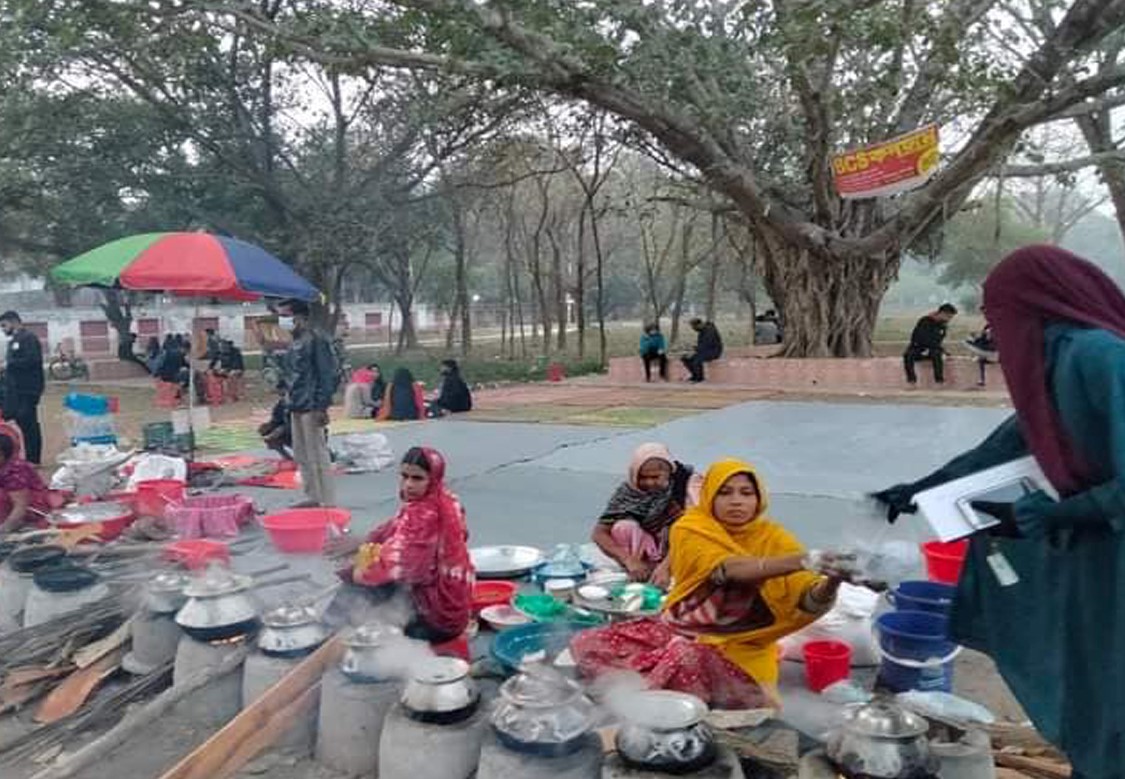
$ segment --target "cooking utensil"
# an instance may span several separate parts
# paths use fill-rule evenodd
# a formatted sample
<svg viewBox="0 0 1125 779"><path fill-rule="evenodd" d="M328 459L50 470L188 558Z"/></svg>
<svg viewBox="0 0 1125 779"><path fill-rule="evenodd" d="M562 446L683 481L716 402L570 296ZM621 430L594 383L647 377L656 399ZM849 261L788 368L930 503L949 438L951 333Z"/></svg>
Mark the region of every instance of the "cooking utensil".
<svg viewBox="0 0 1125 779"><path fill-rule="evenodd" d="M93 526L98 528L97 535L104 541L109 541L119 536L137 518L133 507L123 502L93 502L60 509L50 519L59 530L78 529Z"/></svg>
<svg viewBox="0 0 1125 779"><path fill-rule="evenodd" d="M662 690L643 690L622 694L610 699L609 706L624 721L616 736L617 751L625 763L637 768L668 773L688 773L701 769L715 760L717 751L714 735L704 721L709 709L700 699L684 693Z"/></svg>
<svg viewBox="0 0 1125 779"><path fill-rule="evenodd" d="M478 579L501 578L517 578L525 575L542 562L544 557L543 552L535 547L523 546L500 545L478 547L468 550Z"/></svg>
<svg viewBox="0 0 1125 779"><path fill-rule="evenodd" d="M499 631L507 628L532 622L530 618L508 604L502 604L486 607L480 613L480 617L492 630Z"/></svg>
<svg viewBox="0 0 1125 779"><path fill-rule="evenodd" d="M187 600L177 613L175 619L188 635L202 641L222 640L252 632L258 628L260 607L250 590L309 579L308 575L297 575L265 581L255 581L251 576L235 574L221 567L213 567L203 575L190 580L183 590ZM267 571L279 570L275 567Z"/></svg>
<svg viewBox="0 0 1125 779"><path fill-rule="evenodd" d="M434 657L418 663L414 668L404 688L401 700L404 709L411 718L421 721L438 724L450 724L464 720L473 714L479 702L479 692L469 675L470 665L462 659L450 657Z"/></svg>
<svg viewBox="0 0 1125 779"><path fill-rule="evenodd" d="M168 614L176 612L186 603L187 597L183 592L189 581L186 575L172 571L166 571L158 574L149 580L145 596L145 607L154 614Z"/></svg>
<svg viewBox="0 0 1125 779"><path fill-rule="evenodd" d="M310 653L328 637L328 630L318 619L316 611L309 607L286 605L272 610L262 617L262 629L258 637L258 645L260 650L267 655L279 657L295 657Z"/></svg>
<svg viewBox="0 0 1125 779"><path fill-rule="evenodd" d="M925 719L887 700L877 700L870 703L848 709L845 713L843 725L828 739L827 750L829 758L843 771L851 775L861 774L876 779L895 779L899 777L937 773L938 760L931 754L926 736L928 725Z"/></svg>
<svg viewBox="0 0 1125 779"><path fill-rule="evenodd" d="M381 624L369 624L357 627L347 632L343 638L346 649L341 662L341 671L351 680L362 683L387 681L399 677L406 671L401 665L407 654L405 650L407 642L400 628Z"/></svg>
<svg viewBox="0 0 1125 779"><path fill-rule="evenodd" d="M523 666L520 673L504 682L500 688L500 702L491 714L491 721L499 739L505 746L520 752L556 757L569 754L584 745L583 738L591 729L594 718L594 707L579 685L552 668L536 663Z"/></svg>

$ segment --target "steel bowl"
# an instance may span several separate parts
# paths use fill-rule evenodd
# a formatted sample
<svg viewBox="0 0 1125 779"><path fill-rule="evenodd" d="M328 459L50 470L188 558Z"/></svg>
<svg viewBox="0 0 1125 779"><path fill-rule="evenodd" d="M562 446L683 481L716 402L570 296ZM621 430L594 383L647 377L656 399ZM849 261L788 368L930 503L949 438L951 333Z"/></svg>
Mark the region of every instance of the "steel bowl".
<svg viewBox="0 0 1125 779"><path fill-rule="evenodd" d="M264 615L262 619L262 629L258 636L258 647L265 654L277 657L293 657L307 654L316 649L328 636L328 629L320 622L314 608L288 605L276 608Z"/></svg>
<svg viewBox="0 0 1125 779"><path fill-rule="evenodd" d="M404 688L401 700L403 706L411 716L422 721L446 723L458 721L471 715L479 702L479 692L469 675L470 665L462 659L449 657L433 657L417 664Z"/></svg>

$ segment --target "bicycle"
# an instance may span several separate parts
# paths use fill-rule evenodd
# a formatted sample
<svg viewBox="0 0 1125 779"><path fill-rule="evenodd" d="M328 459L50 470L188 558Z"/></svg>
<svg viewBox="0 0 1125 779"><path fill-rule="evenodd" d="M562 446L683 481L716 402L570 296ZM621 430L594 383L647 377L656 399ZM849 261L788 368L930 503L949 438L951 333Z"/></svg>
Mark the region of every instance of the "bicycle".
<svg viewBox="0 0 1125 779"><path fill-rule="evenodd" d="M80 357L59 351L50 360L47 367L47 373L50 378L57 381L65 381L84 380L89 378L89 367Z"/></svg>

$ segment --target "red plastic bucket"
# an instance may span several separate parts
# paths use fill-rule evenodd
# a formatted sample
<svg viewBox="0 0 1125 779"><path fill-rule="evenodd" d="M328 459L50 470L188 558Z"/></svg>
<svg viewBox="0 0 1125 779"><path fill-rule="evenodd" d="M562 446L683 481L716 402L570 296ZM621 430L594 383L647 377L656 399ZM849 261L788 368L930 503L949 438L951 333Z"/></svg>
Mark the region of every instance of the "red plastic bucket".
<svg viewBox="0 0 1125 779"><path fill-rule="evenodd" d="M849 644L838 641L825 640L823 641L812 641L805 644L802 651L805 662L806 683L810 690L818 693L834 683L849 678L852 650Z"/></svg>
<svg viewBox="0 0 1125 779"><path fill-rule="evenodd" d="M275 547L281 552L296 553L316 553L322 551L328 536L328 524L334 525L339 530L345 530L350 522L351 514L349 510L334 508L308 508L306 509L293 509L262 517L260 523L267 532Z"/></svg>
<svg viewBox="0 0 1125 779"><path fill-rule="evenodd" d="M951 542L930 541L922 544L922 550L925 558L928 576L931 581L954 585L958 583L963 567L969 544L968 539Z"/></svg>
<svg viewBox="0 0 1125 779"><path fill-rule="evenodd" d="M177 480L149 480L136 483L136 510L139 515L144 516L163 518L169 505L177 504L183 501L186 489L185 483Z"/></svg>

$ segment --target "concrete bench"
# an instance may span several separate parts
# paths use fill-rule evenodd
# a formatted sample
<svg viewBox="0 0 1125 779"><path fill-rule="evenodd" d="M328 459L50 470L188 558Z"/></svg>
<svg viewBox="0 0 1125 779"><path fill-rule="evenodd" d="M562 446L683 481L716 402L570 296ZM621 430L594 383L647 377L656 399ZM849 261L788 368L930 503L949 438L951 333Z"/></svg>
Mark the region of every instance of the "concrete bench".
<svg viewBox="0 0 1125 779"><path fill-rule="evenodd" d="M755 388L799 391L812 389L856 392L901 389L907 387L900 357L860 359L798 359L739 357L735 356L708 363L705 370L707 383ZM979 373L977 362L973 358L951 357L946 359L944 388L958 390L976 390ZM609 380L620 383L636 383L644 381L642 364L639 358L611 358L608 373ZM999 365L989 365L987 372L988 391L1005 391L1006 387ZM920 388L936 388L932 375L932 367L925 361L917 364ZM678 359L670 360L670 379L677 382L689 376Z"/></svg>
<svg viewBox="0 0 1125 779"><path fill-rule="evenodd" d="M122 361L115 359L100 359L88 361L87 364L91 381L112 381L148 377L149 375L138 363Z"/></svg>

